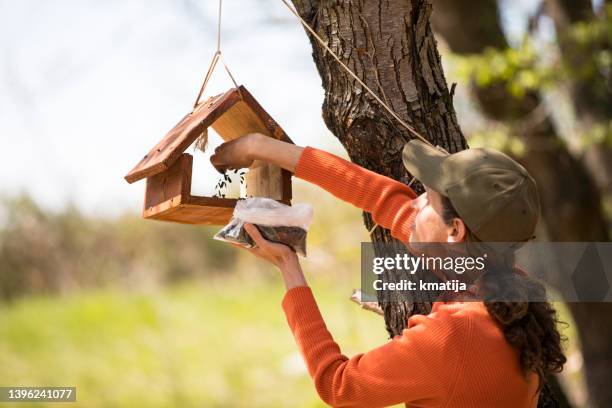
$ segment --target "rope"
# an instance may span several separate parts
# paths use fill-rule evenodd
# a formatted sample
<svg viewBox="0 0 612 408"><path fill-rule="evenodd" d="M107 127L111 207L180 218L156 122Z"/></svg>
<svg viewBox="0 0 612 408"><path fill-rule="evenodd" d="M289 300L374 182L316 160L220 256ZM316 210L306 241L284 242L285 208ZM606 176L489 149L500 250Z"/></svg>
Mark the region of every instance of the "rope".
<svg viewBox="0 0 612 408"><path fill-rule="evenodd" d="M219 56L222 63L227 73L231 79L236 88L239 88L239 86L237 83L237 82L232 74L229 69L223 58L223 57L220 52L219 55Z"/></svg>
<svg viewBox="0 0 612 408"><path fill-rule="evenodd" d="M221 32L222 10L222 0L219 0L218 15L217 34L217 49L216 51L220 53Z"/></svg>
<svg viewBox="0 0 612 408"><path fill-rule="evenodd" d="M221 50L221 32L222 10L222 0L219 0L218 14L217 31L217 42L216 40L217 47L208 70L192 109L192 112L196 108L212 75L213 72L219 60L220 60L233 83L236 88L240 92L237 82L228 67L223 58Z"/></svg>
<svg viewBox="0 0 612 408"><path fill-rule="evenodd" d="M220 54L217 50L214 55L204 80L202 84L197 97L194 103L193 109L195 110L204 91L208 83L220 56Z"/></svg>
<svg viewBox="0 0 612 408"><path fill-rule="evenodd" d="M320 36L310 27L293 7L285 0L281 0L290 11L324 48L329 52L342 68L360 84L383 108L403 126L417 138L426 143L433 146L433 144L402 119L372 90L345 64L339 58L330 48Z"/></svg>

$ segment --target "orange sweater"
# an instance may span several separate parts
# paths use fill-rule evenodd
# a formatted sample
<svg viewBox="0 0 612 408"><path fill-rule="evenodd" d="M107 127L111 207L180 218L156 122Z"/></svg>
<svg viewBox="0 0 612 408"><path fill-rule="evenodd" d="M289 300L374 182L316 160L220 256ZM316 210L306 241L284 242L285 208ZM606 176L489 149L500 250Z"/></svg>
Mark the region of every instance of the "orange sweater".
<svg viewBox="0 0 612 408"><path fill-rule="evenodd" d="M408 327L398 336L378 348L351 358L344 356L328 331L309 287L296 287L287 292L282 303L290 327L320 396L327 403L336 407L379 407L403 403L410 407L537 407L537 375L531 374L528 380L521 372L516 351L506 342L501 331L491 318L481 302L435 302L429 315L414 315L408 319ZM371 213L374 220L380 225L390 230L393 236L404 242L408 241L414 212L410 202L416 195L409 187L392 179L377 174L329 153L307 146L294 170L296 176L324 188L337 197Z"/></svg>

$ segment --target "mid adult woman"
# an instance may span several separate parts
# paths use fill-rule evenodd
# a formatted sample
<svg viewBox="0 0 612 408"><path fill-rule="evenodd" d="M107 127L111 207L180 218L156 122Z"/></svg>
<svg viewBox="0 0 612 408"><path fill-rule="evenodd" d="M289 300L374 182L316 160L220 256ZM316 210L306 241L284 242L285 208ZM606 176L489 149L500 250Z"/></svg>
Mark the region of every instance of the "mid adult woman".
<svg viewBox="0 0 612 408"><path fill-rule="evenodd" d="M253 226L247 224L247 231L257 244L252 253L273 263L282 273L287 289L282 305L293 333L321 398L330 405L346 407L376 407L404 403L408 406L431 407L537 407L539 392L547 374L561 370L565 360L561 347L554 309L547 302L471 301L435 301L430 315L412 315L402 335L375 349L349 358L343 355L327 330L312 293L306 282L297 257L287 246L266 241ZM341 199L371 213L375 222L391 231L393 236L404 243L419 242L459 243L468 241L520 243L531 239L539 216L539 203L535 183L524 168L504 154L490 149L472 149L450 155L418 141L412 141L404 147L403 158L406 169L426 186L426 192L418 197L408 186L365 169L329 153L310 147L302 148L254 133L221 145L210 160L219 169L248 167L256 160L269 162L291 171L298 177L320 186ZM509 270L503 278L504 285L542 294L541 286ZM501 279L490 279L490 271L485 271L476 281L477 289L485 291Z"/></svg>

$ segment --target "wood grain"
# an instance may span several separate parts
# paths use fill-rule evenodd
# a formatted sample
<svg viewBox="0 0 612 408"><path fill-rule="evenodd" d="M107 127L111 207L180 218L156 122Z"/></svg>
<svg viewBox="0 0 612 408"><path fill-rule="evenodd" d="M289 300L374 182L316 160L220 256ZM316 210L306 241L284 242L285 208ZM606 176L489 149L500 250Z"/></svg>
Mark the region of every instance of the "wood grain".
<svg viewBox="0 0 612 408"><path fill-rule="evenodd" d="M148 177L168 169L189 146L197 139L204 129L210 126L226 141L254 132L259 132L278 139L292 143L284 131L267 113L243 85L238 88L232 88L223 94L214 96L199 104L194 111L189 113L164 136L125 177L127 183L132 183L143 178Z"/></svg>
<svg viewBox="0 0 612 408"><path fill-rule="evenodd" d="M125 176L125 180L129 183L154 175L169 168L178 158L199 136L205 128L207 128L237 102L240 98L240 92L234 88L221 95L215 96L198 105L194 111L186 115L173 129L168 132L160 142L151 149L147 155Z"/></svg>
<svg viewBox="0 0 612 408"><path fill-rule="evenodd" d="M237 200L212 197L189 196L185 197L181 200L175 198L159 204L157 206L147 209L143 213L143 217L147 219L151 219L198 225L225 225L231 218Z"/></svg>
<svg viewBox="0 0 612 408"><path fill-rule="evenodd" d="M267 113L244 87L231 89L223 94L212 97L197 106L195 110L184 117L124 178L131 183L146 177L147 183L143 213L143 218L190 224L207 225L224 225L230 220L237 200L214 197L191 196L191 188L193 157L189 154L183 153L199 136L205 128L212 127L225 142L247 134L258 132L277 139L293 143L284 131ZM290 205L292 192L291 173L278 167L265 163L259 163L247 173L247 196L268 197Z"/></svg>
<svg viewBox="0 0 612 408"><path fill-rule="evenodd" d="M144 210L154 207L169 200L176 198L179 202L186 197L190 197L192 174L192 168L193 158L190 154L184 153L179 158L170 168L162 172L147 178L146 184Z"/></svg>

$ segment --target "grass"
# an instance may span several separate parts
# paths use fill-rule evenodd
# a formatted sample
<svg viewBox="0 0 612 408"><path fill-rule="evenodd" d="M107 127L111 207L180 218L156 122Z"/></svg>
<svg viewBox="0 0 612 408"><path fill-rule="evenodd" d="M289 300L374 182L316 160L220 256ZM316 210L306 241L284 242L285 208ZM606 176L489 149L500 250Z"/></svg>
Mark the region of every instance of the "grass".
<svg viewBox="0 0 612 408"><path fill-rule="evenodd" d="M111 289L84 292L62 297L25 297L14 303L0 305L0 386L76 386L78 402L69 406L92 407L323 407L303 364L285 320L280 304L284 292L279 277L256 266L248 270L249 275L234 274L231 278L188 283L144 293L137 293ZM345 275L320 275L310 273L313 289L329 328L345 354L352 355L382 344L386 339L382 318L361 310L347 300L353 278ZM568 366L564 376L566 385L575 390L582 388L581 372ZM564 332L570 339L568 355L578 352L572 323ZM66 404L20 403L20 407L66 406ZM562 319L571 322L566 308L557 303Z"/></svg>
<svg viewBox="0 0 612 408"><path fill-rule="evenodd" d="M278 279L250 280L237 276L226 281L192 283L141 294L112 290L84 292L66 297L29 297L0 308L0 385L76 386L78 402L70 406L89 407L317 407L322 406L298 353L280 306L284 291ZM339 287L319 279L314 287L330 329L346 353L350 355L384 342L386 337L382 319L364 311L347 301L350 286ZM29 406L66 406L61 404L36 403Z"/></svg>

